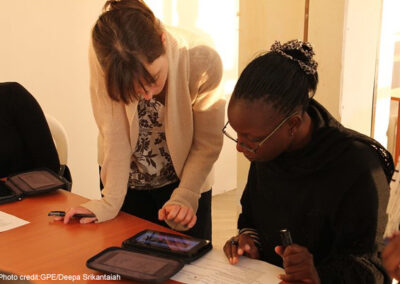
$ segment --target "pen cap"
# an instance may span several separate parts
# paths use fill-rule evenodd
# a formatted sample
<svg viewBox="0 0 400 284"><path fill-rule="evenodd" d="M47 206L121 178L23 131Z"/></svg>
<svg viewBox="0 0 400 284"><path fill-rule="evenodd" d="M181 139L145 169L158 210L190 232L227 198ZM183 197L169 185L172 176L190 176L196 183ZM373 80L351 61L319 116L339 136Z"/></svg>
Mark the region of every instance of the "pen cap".
<svg viewBox="0 0 400 284"><path fill-rule="evenodd" d="M280 229L281 242L283 247L286 247L292 244L292 240L291 236L290 231L286 229L282 229L281 231Z"/></svg>

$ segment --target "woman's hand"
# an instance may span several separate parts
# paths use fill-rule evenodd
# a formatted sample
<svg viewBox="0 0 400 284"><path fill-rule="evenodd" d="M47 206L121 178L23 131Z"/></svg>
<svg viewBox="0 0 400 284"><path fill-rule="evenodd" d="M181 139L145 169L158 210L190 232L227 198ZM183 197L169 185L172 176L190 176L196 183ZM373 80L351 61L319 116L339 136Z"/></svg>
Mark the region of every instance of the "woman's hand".
<svg viewBox="0 0 400 284"><path fill-rule="evenodd" d="M159 210L158 215L158 219L161 220L165 220L172 221L176 223L187 227L188 228L192 228L195 224L197 220L197 218L192 209L188 207L180 205L172 204L170 205L165 205Z"/></svg>
<svg viewBox="0 0 400 284"><path fill-rule="evenodd" d="M391 238L388 244L385 248L382 254L383 265L391 277L396 278L394 279L400 280L400 232L396 232Z"/></svg>
<svg viewBox="0 0 400 284"><path fill-rule="evenodd" d="M223 249L228 259L231 264L235 264L239 262L239 256L244 255L254 259L259 259L259 251L253 240L248 234L242 234L237 236L230 238L225 244Z"/></svg>
<svg viewBox="0 0 400 284"><path fill-rule="evenodd" d="M320 282L319 276L314 265L313 259L313 255L309 252L307 248L294 244L286 247L285 249L281 246L275 247L275 252L282 257L283 261L283 266L286 274L282 275L278 275L280 279L286 282L292 283L293 282L302 283L306 283L319 284Z"/></svg>
<svg viewBox="0 0 400 284"><path fill-rule="evenodd" d="M71 208L67 211L64 217L55 217L54 220L59 220L59 221L63 220L65 224L69 223L75 214L90 214L95 215L91 211L83 207L78 206L80 207ZM96 221L98 219L95 217L87 217L83 218L80 218L80 223L83 224L92 223Z"/></svg>

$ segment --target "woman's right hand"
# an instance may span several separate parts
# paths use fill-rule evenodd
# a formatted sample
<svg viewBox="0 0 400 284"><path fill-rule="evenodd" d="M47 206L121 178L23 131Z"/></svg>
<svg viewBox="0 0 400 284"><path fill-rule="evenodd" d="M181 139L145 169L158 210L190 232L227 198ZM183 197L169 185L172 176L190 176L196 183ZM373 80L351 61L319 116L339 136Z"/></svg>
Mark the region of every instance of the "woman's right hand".
<svg viewBox="0 0 400 284"><path fill-rule="evenodd" d="M71 208L67 211L64 217L55 217L54 220L58 220L59 221L63 220L65 225L66 224L69 223L73 217L74 214L93 214L94 216L94 213L87 209L83 207L79 206L80 207ZM95 222L98 219L95 217L87 217L83 218L80 218L79 222L82 224L86 224Z"/></svg>
<svg viewBox="0 0 400 284"><path fill-rule="evenodd" d="M259 259L259 251L253 240L249 235L245 234L240 234L229 239L225 244L223 249L228 259L231 264L235 264L239 262L239 258L241 255L245 255L251 258L255 259Z"/></svg>

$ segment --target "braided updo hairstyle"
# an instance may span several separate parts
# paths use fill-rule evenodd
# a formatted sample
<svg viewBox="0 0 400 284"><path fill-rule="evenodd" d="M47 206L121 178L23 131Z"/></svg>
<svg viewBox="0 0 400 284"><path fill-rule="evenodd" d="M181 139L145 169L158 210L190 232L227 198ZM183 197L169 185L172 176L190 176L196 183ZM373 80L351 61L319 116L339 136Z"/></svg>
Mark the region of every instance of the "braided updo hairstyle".
<svg viewBox="0 0 400 284"><path fill-rule="evenodd" d="M273 44L270 51L255 58L243 71L236 85L232 95L233 98L251 101L261 100L267 103L271 103L277 110L285 115L289 115L300 105L304 112L308 107L309 101L315 93L318 82L317 64L313 59L314 52L310 43L296 40L292 40L284 44L277 42Z"/></svg>

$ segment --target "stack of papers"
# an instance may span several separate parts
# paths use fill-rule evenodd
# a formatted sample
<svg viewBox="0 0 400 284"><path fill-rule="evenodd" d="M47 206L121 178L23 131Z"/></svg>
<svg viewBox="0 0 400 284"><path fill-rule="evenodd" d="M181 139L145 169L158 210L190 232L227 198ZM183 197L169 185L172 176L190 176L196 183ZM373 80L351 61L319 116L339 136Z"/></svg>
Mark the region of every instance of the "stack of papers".
<svg viewBox="0 0 400 284"><path fill-rule="evenodd" d="M240 259L239 263L233 265L228 262L228 260L223 252L219 250L213 249L204 256L190 264L185 265L183 269L171 278L179 282L196 284L223 283L237 284L242 283L250 284L273 283L278 283L281 281L276 277L280 274L285 274L283 269L263 261L251 259L243 256Z"/></svg>

